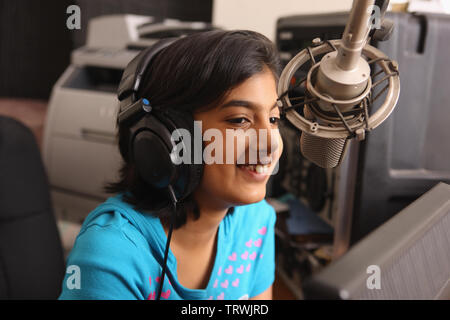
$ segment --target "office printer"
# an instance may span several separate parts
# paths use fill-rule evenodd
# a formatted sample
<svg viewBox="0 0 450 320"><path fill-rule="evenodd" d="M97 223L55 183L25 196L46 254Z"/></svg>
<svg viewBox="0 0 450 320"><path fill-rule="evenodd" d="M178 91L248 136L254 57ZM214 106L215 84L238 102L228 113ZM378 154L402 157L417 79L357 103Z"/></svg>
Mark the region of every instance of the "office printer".
<svg viewBox="0 0 450 320"><path fill-rule="evenodd" d="M53 87L49 103L44 139L43 157L51 187L51 192L55 213L58 219L72 222L81 223L89 212L109 196L103 190L104 183L118 180L117 175L121 162L116 140L116 126L115 119L118 107L116 93L124 68L140 51L164 37L182 36L192 33L214 29L211 25L201 22L186 22L169 19L162 20L152 17L132 15L111 15L94 18L89 22L86 45L73 51L71 57L71 63Z"/></svg>

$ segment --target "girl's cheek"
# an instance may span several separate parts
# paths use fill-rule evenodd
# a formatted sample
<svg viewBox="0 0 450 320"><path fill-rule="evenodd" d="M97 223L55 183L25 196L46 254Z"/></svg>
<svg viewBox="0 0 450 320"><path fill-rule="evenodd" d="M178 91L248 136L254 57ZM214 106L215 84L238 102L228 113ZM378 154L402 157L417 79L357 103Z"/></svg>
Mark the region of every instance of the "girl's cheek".
<svg viewBox="0 0 450 320"><path fill-rule="evenodd" d="M277 157L277 161L281 156L283 151L283 147L284 147L282 138L280 134L278 134L278 137L279 141L278 139L279 146L277 151L278 151Z"/></svg>

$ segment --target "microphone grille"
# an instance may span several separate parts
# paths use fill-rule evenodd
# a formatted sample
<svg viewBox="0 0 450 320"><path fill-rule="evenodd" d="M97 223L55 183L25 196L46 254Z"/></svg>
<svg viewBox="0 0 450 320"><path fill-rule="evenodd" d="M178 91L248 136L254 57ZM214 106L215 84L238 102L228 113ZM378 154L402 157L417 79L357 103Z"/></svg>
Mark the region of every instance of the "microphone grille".
<svg viewBox="0 0 450 320"><path fill-rule="evenodd" d="M331 139L323 138L315 136L302 132L300 139L300 145L303 156L320 167L325 168L333 168L337 166L340 162L345 145L347 139L343 138L337 139Z"/></svg>

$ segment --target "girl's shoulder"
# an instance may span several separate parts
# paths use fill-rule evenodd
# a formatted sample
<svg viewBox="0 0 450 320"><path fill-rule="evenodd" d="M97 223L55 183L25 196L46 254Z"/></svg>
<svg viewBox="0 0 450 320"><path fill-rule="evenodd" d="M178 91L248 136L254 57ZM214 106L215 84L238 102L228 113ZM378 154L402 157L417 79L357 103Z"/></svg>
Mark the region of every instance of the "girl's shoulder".
<svg viewBox="0 0 450 320"><path fill-rule="evenodd" d="M117 240L124 237L138 247L142 246L142 243L136 243L145 240L145 233L150 233L154 230L146 230L148 229L155 229L158 222L156 218L148 214L148 216L134 210L132 206L123 201L121 195L117 195L108 199L91 211L84 221L79 234L81 236L86 233L92 233L93 236L98 237L106 236L110 234L114 235ZM106 232L89 232L91 229L103 230Z"/></svg>
<svg viewBox="0 0 450 320"><path fill-rule="evenodd" d="M133 213L129 212L118 203L107 201L100 205L87 216L78 235L73 247L67 259L68 268L75 266L81 275L80 289L74 291L65 284L70 281L70 275L66 274L63 284L63 289L60 299L146 299L148 280L147 273L152 272L156 273L159 269L159 265L152 252L149 241L133 223ZM150 218L149 226L153 222Z"/></svg>

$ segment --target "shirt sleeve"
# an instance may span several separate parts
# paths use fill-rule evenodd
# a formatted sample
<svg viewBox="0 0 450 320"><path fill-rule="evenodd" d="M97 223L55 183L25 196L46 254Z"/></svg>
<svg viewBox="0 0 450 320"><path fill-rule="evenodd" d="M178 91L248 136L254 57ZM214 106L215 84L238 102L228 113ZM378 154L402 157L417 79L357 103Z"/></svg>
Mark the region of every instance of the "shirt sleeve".
<svg viewBox="0 0 450 320"><path fill-rule="evenodd" d="M64 300L113 300L117 299L126 300L145 299L141 282L145 277L142 266L142 254L135 244L122 229L112 225L103 226L93 225L84 230L78 237L67 262L66 274L62 284L62 292L59 299Z"/></svg>
<svg viewBox="0 0 450 320"><path fill-rule="evenodd" d="M276 214L273 208L266 203L269 212L268 217L265 222L258 226L257 234L258 234L257 242L261 241L261 246L255 260L255 266L254 270L255 274L254 279L254 284L250 293L250 298L257 296L265 291L273 284L275 277L275 230Z"/></svg>

